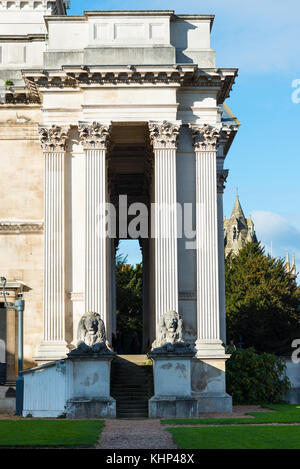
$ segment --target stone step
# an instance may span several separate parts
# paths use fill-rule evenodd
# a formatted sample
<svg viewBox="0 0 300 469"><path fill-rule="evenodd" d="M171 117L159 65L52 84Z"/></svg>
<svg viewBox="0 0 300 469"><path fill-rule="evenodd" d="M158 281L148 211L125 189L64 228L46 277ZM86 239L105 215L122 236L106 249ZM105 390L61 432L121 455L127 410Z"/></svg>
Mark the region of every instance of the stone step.
<svg viewBox="0 0 300 469"><path fill-rule="evenodd" d="M121 370L113 369L112 373L112 377L124 378L127 377L142 377L140 378L147 377L149 374L151 377L151 372L150 374L148 370L143 371L143 370L136 369L132 370Z"/></svg>
<svg viewBox="0 0 300 469"><path fill-rule="evenodd" d="M144 402L133 402L126 401L122 402L118 402L117 407L118 410L128 410L128 411L133 409L134 410L148 409L148 401Z"/></svg>
<svg viewBox="0 0 300 469"><path fill-rule="evenodd" d="M142 365L149 362L148 361L147 355L117 355L117 356L115 359L113 364L116 364L122 362L123 360L127 362L129 362L136 365Z"/></svg>
<svg viewBox="0 0 300 469"><path fill-rule="evenodd" d="M123 390L132 390L143 391L149 388L149 385L153 384L151 383L144 383L130 384L130 385L126 383L111 383L111 389L114 389L122 391Z"/></svg>
<svg viewBox="0 0 300 469"><path fill-rule="evenodd" d="M152 395L153 385L153 368L150 366L144 366L147 360L147 355L120 355L112 362L111 389L111 395L116 399L117 413L117 417L130 419L137 418L148 418L148 401Z"/></svg>
<svg viewBox="0 0 300 469"><path fill-rule="evenodd" d="M134 405L137 403L147 403L148 401L148 397L142 396L144 397L135 398L137 397L119 396L118 397L118 402L128 402Z"/></svg>
<svg viewBox="0 0 300 469"><path fill-rule="evenodd" d="M128 390L111 388L111 392L119 396L135 396L139 397L140 396L144 396L149 394L148 387L147 389L139 390L140 389L134 390Z"/></svg>
<svg viewBox="0 0 300 469"><path fill-rule="evenodd" d="M148 418L148 412L146 413L117 413L117 418L124 419L143 419Z"/></svg>
<svg viewBox="0 0 300 469"><path fill-rule="evenodd" d="M111 384L111 387L117 389L143 389L147 388L150 383L151 385L151 381L149 380L150 381L149 383L145 383L145 381L134 381L134 382L129 384L129 383L117 381L113 381Z"/></svg>

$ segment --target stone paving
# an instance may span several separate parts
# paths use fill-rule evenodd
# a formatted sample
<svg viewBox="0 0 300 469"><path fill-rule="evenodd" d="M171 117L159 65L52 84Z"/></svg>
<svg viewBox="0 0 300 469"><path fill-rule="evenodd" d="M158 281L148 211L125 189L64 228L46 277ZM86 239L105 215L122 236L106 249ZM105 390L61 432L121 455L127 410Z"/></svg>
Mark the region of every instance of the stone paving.
<svg viewBox="0 0 300 469"><path fill-rule="evenodd" d="M160 420L149 419L145 420L132 420L126 419L118 420L106 420L105 423L106 424L99 441L97 449L177 449L170 433L166 431L165 427L161 425Z"/></svg>

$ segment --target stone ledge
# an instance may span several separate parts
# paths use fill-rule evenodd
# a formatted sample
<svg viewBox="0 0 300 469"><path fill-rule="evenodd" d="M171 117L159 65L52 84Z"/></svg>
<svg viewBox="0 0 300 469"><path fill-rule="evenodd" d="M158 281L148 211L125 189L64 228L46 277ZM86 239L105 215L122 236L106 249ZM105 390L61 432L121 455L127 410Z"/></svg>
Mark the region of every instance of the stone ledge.
<svg viewBox="0 0 300 469"><path fill-rule="evenodd" d="M67 401L66 410L66 414L68 418L116 418L116 403L115 399L106 397L100 397L91 399L87 398L72 398Z"/></svg>
<svg viewBox="0 0 300 469"><path fill-rule="evenodd" d="M149 418L184 418L195 417L197 414L197 401L194 397L182 396L153 396L149 401Z"/></svg>
<svg viewBox="0 0 300 469"><path fill-rule="evenodd" d="M204 413L232 413L232 398L229 394L225 393L192 393L193 397L197 400L197 415Z"/></svg>

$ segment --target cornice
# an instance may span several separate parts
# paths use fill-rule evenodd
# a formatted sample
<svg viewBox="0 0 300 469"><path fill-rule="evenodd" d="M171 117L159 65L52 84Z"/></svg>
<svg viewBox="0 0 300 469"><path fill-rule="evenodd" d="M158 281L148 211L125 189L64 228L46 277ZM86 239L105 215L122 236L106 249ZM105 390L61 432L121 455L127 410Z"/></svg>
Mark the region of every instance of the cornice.
<svg viewBox="0 0 300 469"><path fill-rule="evenodd" d="M36 42L34 41L41 42L45 42L49 35L45 34L36 34L10 35L8 34L4 35L0 34L0 41L3 42L21 42L19 41L26 42Z"/></svg>
<svg viewBox="0 0 300 469"><path fill-rule="evenodd" d="M221 104L228 98L236 77L238 73L238 69L198 69L196 64L174 64L172 65L156 65L100 66L76 66L68 65L56 70L46 70L38 69L28 70L23 70L22 73L29 86L38 94L39 91L52 89L56 91L63 91L68 89L79 90L86 87L122 87L130 85L138 87L143 86L148 87L155 86L209 89L215 89L217 96L217 104Z"/></svg>
<svg viewBox="0 0 300 469"><path fill-rule="evenodd" d="M161 85L168 86L180 86L189 76L192 77L196 69L196 65L164 65L136 66L132 65L124 66L73 66L69 65L57 70L22 70L23 75L28 82L39 89L47 89L51 88L60 89L68 88L79 89L83 87L128 86L128 85L147 86Z"/></svg>
<svg viewBox="0 0 300 469"><path fill-rule="evenodd" d="M16 234L39 233L43 233L44 229L44 223L41 221L12 221L0 220L0 234Z"/></svg>

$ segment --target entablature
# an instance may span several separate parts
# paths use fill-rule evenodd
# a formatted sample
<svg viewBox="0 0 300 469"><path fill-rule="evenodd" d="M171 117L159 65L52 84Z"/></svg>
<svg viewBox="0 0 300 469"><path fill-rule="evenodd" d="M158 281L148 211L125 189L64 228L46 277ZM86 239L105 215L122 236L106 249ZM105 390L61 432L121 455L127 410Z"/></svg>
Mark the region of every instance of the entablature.
<svg viewBox="0 0 300 469"><path fill-rule="evenodd" d="M197 65L175 64L171 65L136 65L112 66L102 65L80 66L66 65L57 70L23 70L23 74L24 78L28 84L40 90L52 88L56 90L63 90L67 88L101 87L144 86L148 87L160 85L165 86L176 86L184 88L215 89L217 92L217 104L222 104L229 95L238 73L238 69L198 69Z"/></svg>

